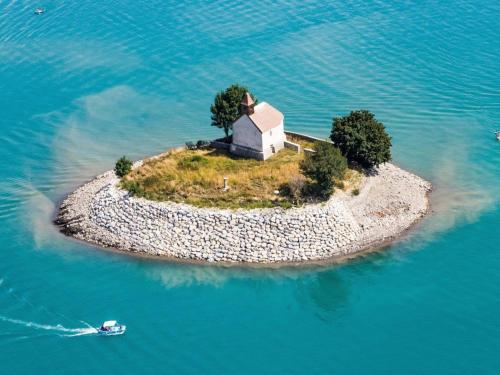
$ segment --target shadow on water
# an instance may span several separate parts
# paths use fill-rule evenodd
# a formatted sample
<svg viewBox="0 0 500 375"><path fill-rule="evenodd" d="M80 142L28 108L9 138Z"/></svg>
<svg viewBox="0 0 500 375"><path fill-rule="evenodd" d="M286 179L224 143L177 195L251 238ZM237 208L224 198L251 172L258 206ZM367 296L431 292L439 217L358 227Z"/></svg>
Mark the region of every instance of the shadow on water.
<svg viewBox="0 0 500 375"><path fill-rule="evenodd" d="M287 284L291 289L295 299L306 305L313 305L318 318L326 321L331 319L349 303L349 297L350 293L349 282L345 280L339 265L304 267L306 268L288 267L267 269L261 268L228 267L178 264L179 265L160 265L149 262L143 264L146 274L154 280L158 281L168 289L187 287L199 285L221 288L232 282L245 281L255 281L245 284L255 288L262 288L264 284L280 285L280 288Z"/></svg>
<svg viewBox="0 0 500 375"><path fill-rule="evenodd" d="M288 280L295 280L308 275L313 274L319 269L323 269L327 266L286 267L272 268L233 266L224 266L209 264L204 265L161 262L160 263L147 259L139 260L141 266L149 277L160 282L167 288L172 288L196 285L209 285L215 287L222 287L225 283L237 280L258 280L265 279L277 282Z"/></svg>
<svg viewBox="0 0 500 375"><path fill-rule="evenodd" d="M228 283L243 281L256 281L244 284L250 285L254 288L262 288L263 284L291 288L293 297L301 305L305 306L310 305L319 319L327 321L334 319L348 307L351 299L353 280L366 279L374 275L380 274L381 270L394 261L399 261L399 256L389 252L371 253L343 264L313 265L297 267L263 268L227 267L208 265L200 265L156 263L152 260L141 260L139 266L149 278L160 283L168 289L181 288L196 286L207 286L215 288L226 287Z"/></svg>
<svg viewBox="0 0 500 375"><path fill-rule="evenodd" d="M308 278L302 278L297 281L297 285L296 296L299 303L311 303L317 307L316 314L322 320L327 321L331 319L345 307L349 301L350 289L349 284L344 281L338 269L333 269L322 271Z"/></svg>
<svg viewBox="0 0 500 375"><path fill-rule="evenodd" d="M356 280L370 278L371 275L377 275L392 262L399 261L400 255L391 251L390 247L386 247L380 251L366 254L355 259L351 259L348 263L332 265L316 269L316 271L306 274L296 279L296 298L300 304L311 304L316 307L315 311L318 318L324 321L330 321L335 318L345 310L349 306L353 291L353 281Z"/></svg>

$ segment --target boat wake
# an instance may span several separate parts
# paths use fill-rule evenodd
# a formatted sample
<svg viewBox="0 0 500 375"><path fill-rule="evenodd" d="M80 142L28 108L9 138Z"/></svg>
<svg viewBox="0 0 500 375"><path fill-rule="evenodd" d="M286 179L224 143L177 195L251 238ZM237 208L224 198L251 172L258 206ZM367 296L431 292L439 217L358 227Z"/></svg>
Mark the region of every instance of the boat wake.
<svg viewBox="0 0 500 375"><path fill-rule="evenodd" d="M96 334L98 332L95 328L84 322L83 323L87 325L87 327L79 328L68 328L63 326L59 324L55 325L40 324L38 323L9 318L4 316L0 315L0 321L8 322L30 328L41 330L51 331L65 337L71 337Z"/></svg>

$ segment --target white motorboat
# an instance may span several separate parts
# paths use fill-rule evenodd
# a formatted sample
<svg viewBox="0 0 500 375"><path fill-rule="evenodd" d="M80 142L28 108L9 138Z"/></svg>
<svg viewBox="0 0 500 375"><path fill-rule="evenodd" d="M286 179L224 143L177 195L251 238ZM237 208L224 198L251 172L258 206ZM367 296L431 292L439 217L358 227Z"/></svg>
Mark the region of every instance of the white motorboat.
<svg viewBox="0 0 500 375"><path fill-rule="evenodd" d="M40 7L38 9L37 7L34 11L34 14L39 15L43 14L45 11L45 9Z"/></svg>
<svg viewBox="0 0 500 375"><path fill-rule="evenodd" d="M96 328L99 335L107 335L105 336L120 335L126 332L126 326L124 325L118 324L117 321L112 320L110 321L106 321L98 328Z"/></svg>

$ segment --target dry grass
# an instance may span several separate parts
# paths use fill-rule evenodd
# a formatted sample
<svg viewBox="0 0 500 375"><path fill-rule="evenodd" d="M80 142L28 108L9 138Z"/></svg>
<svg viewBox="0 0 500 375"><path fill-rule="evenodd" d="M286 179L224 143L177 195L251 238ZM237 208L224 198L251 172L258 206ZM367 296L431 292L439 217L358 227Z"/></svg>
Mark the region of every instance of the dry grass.
<svg viewBox="0 0 500 375"><path fill-rule="evenodd" d="M345 174L343 181L342 180L344 187L342 190L347 191L352 190L359 189L363 180L363 173L361 169L354 169L348 168Z"/></svg>
<svg viewBox="0 0 500 375"><path fill-rule="evenodd" d="M122 186L136 195L152 200L182 202L201 207L240 208L258 208L280 206L286 208L293 206L291 198L287 196L278 195L274 192L280 189L291 180L301 176L299 169L299 163L303 155L287 149L282 150L274 156L265 161L260 161L238 157L221 150L209 149L210 150L180 151L173 151L160 158L147 161L139 168L133 171L122 180ZM229 190L223 191L223 177L228 177Z"/></svg>
<svg viewBox="0 0 500 375"><path fill-rule="evenodd" d="M308 140L305 139L301 137L296 136L291 134L287 134L286 139L291 142L294 143L298 144L303 148L313 149L314 147L315 142Z"/></svg>

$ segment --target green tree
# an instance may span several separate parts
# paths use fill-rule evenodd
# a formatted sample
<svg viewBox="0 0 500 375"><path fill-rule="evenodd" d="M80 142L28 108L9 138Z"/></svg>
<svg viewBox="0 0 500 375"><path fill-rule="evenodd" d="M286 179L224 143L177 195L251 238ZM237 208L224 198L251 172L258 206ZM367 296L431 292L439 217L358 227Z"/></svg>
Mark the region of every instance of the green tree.
<svg viewBox="0 0 500 375"><path fill-rule="evenodd" d="M225 90L218 93L215 97L214 102L211 106L210 110L212 114L211 117L211 125L221 128L224 130L226 137L228 137L234 121L238 119L240 115L240 105L244 96L249 90L245 87L234 83ZM257 102L256 98L250 93L253 100Z"/></svg>
<svg viewBox="0 0 500 375"><path fill-rule="evenodd" d="M334 118L332 126L331 139L334 143L350 161L354 161L365 167L369 168L391 160L391 138L387 133L383 124L377 120L371 112L364 110L353 111L347 116Z"/></svg>
<svg viewBox="0 0 500 375"><path fill-rule="evenodd" d="M127 157L124 156L119 159L118 160L115 165L115 172L119 177L123 177L128 174L131 170L132 166L132 161L127 158Z"/></svg>
<svg viewBox="0 0 500 375"><path fill-rule="evenodd" d="M314 153L307 153L300 164L300 169L305 176L311 178L317 185L320 189L320 195L327 197L332 194L334 185L333 178L342 179L347 168L347 161L338 148L327 142L317 142L314 146Z"/></svg>

